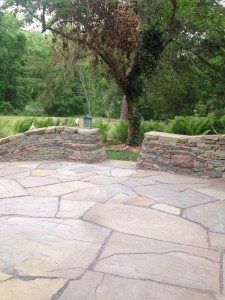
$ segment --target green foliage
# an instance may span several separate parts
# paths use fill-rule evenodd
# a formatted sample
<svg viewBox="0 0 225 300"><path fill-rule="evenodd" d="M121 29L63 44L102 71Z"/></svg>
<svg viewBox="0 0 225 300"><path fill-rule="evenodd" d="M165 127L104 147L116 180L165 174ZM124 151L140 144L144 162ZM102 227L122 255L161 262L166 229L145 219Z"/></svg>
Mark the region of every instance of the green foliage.
<svg viewBox="0 0 225 300"><path fill-rule="evenodd" d="M42 128L52 126L57 126L61 125L64 126L75 127L76 125L75 119L73 118L69 118L61 119L54 117L44 117L40 118L34 117L29 117L31 118L26 118L16 121L14 125L14 131L17 133L21 133L29 130L32 124L37 128Z"/></svg>
<svg viewBox="0 0 225 300"><path fill-rule="evenodd" d="M187 135L216 134L221 133L225 133L225 128L224 117L219 118L214 115L210 115L207 117L176 117L173 121L172 132L174 133Z"/></svg>
<svg viewBox="0 0 225 300"><path fill-rule="evenodd" d="M167 26L171 10L170 1L158 0L154 1L142 0L132 0L135 4L135 10L140 16L146 25L140 27L141 43L137 50L142 70L147 74L154 69L155 71L150 78L146 75L141 75L140 84L145 83L142 89L145 93L140 98L139 109L141 116L144 120L172 120L176 116L196 116L192 121L175 120L173 131L185 134L201 134L210 130L209 134L224 132L225 115L225 95L224 90L225 58L224 54L225 34L225 7L215 0L195 1L179 0L179 4L175 34L172 41L162 56L158 56L161 45L161 33ZM87 114L87 95L90 101L92 115L99 117L111 117L118 118L120 114L120 104L123 96L114 81L109 79L107 68L100 65L93 70L92 65L93 56L88 52L78 49L77 57L82 59L78 63L69 57L68 62L63 58L60 44L52 44L52 36L49 32L46 36L38 32L30 30L23 30L21 21L11 12L0 12L0 114L24 113L31 117L41 115L70 116ZM158 122L141 123L138 141L140 143L145 132L150 130L165 131L172 130ZM113 133L119 142L126 142L126 125L121 125L117 132ZM218 117L199 121L198 116L205 117L214 112ZM103 130L103 140L110 139L111 130ZM159 64L156 70L155 65L160 57ZM21 3L25 2L21 0L13 2Z"/></svg>
<svg viewBox="0 0 225 300"><path fill-rule="evenodd" d="M133 114L131 115L130 116L128 111L128 115L129 125L128 135L128 139L127 141L128 145L138 145L138 139L140 127L141 121L141 116L138 110L138 108L134 108Z"/></svg>
<svg viewBox="0 0 225 300"><path fill-rule="evenodd" d="M93 122L93 127L98 128L99 128L100 131L100 135L102 143L106 143L107 141L108 135L110 128L110 124L109 122L105 122L100 119L97 120Z"/></svg>
<svg viewBox="0 0 225 300"><path fill-rule="evenodd" d="M34 120L34 118L24 118L26 119L16 121L14 127L15 132L18 133L22 133L28 130L29 130L29 129L31 126Z"/></svg>
<svg viewBox="0 0 225 300"><path fill-rule="evenodd" d="M45 115L45 113L44 109L41 105L41 104L33 102L30 103L25 106L24 112L25 110L25 115L28 116L41 116Z"/></svg>
<svg viewBox="0 0 225 300"><path fill-rule="evenodd" d="M116 160L131 161L136 162L137 160L137 153L134 153L130 151L121 151L111 150L107 150L107 158L109 159Z"/></svg>
<svg viewBox="0 0 225 300"><path fill-rule="evenodd" d="M21 106L20 95L21 97L19 81L18 78L23 76L24 57L26 49L26 38L24 33L21 29L21 23L13 14L8 12L4 13L0 10L0 69L0 102L9 102L13 106Z"/></svg>
<svg viewBox="0 0 225 300"><path fill-rule="evenodd" d="M128 127L129 125L127 121L123 120L118 123L120 124L116 124L116 128L114 133L114 137L113 137L115 142L120 143L126 143L128 138Z"/></svg>
<svg viewBox="0 0 225 300"><path fill-rule="evenodd" d="M152 74L152 70L154 70L160 57L160 55L162 48L163 41L162 36L162 32L157 29L146 24L142 27L140 32L141 34L141 42L138 51L139 62L142 70L147 74Z"/></svg>
<svg viewBox="0 0 225 300"><path fill-rule="evenodd" d="M155 121L151 120L152 121L142 121L140 127L138 139L138 143L141 144L144 138L144 134L151 131L157 131L159 132L168 131L168 129L166 125L162 122Z"/></svg>
<svg viewBox="0 0 225 300"><path fill-rule="evenodd" d="M0 102L0 112L1 116L3 113L3 115L10 114L13 112L13 106L8 102Z"/></svg>

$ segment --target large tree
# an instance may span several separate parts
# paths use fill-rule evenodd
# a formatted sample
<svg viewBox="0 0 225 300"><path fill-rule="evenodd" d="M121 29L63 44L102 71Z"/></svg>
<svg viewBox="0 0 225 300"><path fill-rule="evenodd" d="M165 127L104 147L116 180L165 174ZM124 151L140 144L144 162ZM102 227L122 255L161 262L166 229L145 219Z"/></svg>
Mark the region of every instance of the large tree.
<svg viewBox="0 0 225 300"><path fill-rule="evenodd" d="M20 87L18 78L23 76L24 55L26 51L26 39L25 35L21 29L21 24L12 14L8 13L4 13L0 11L0 113L6 112L10 112L10 108L15 107L22 107L21 98Z"/></svg>
<svg viewBox="0 0 225 300"><path fill-rule="evenodd" d="M140 1L122 0L7 0L6 2L11 6L15 6L18 11L18 8L29 21L39 20L42 24L43 32L50 30L54 35L59 36L63 39L63 44L66 52L70 41L91 51L94 55L98 63L103 63L107 66L108 74L114 79L126 98L128 110L129 130L129 142L135 144L139 122L135 115L135 105L143 92L143 77L147 75L151 76L155 69L162 53L167 45L171 41L177 7L177 0L168 0L171 5L170 15L167 21L167 26L161 24L149 22L149 18L139 12ZM151 1L151 6L158 1ZM165 0L165 5L169 3ZM169 13L166 9L165 14Z"/></svg>

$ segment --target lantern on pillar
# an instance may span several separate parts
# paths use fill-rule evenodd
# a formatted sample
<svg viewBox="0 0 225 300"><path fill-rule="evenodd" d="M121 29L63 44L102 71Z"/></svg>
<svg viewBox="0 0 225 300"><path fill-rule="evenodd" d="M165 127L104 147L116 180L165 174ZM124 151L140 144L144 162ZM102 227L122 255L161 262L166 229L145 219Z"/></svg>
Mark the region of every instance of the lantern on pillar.
<svg viewBox="0 0 225 300"><path fill-rule="evenodd" d="M86 115L86 117L85 115L83 119L84 121L84 128L88 128L91 129L92 127L92 117L90 115Z"/></svg>

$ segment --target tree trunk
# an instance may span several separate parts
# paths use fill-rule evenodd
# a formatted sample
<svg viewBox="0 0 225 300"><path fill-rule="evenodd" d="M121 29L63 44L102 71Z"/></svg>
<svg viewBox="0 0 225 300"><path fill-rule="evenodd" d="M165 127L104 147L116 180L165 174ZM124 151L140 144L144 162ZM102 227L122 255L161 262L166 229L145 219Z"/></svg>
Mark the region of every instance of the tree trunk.
<svg viewBox="0 0 225 300"><path fill-rule="evenodd" d="M128 114L128 120L129 124L128 131L128 144L131 145L138 145L138 143L139 129L141 120L140 116L137 111L136 111L134 106L135 100L135 99L130 97L126 97L127 102Z"/></svg>
<svg viewBox="0 0 225 300"><path fill-rule="evenodd" d="M121 105L121 110L120 119L123 120L128 120L128 109L126 97L124 94Z"/></svg>

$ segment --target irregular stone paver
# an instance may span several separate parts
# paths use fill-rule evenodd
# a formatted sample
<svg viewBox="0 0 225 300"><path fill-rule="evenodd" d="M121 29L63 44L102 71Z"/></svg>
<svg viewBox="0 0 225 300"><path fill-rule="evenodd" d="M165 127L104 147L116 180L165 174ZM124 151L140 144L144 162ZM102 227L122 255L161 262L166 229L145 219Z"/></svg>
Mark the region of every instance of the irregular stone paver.
<svg viewBox="0 0 225 300"><path fill-rule="evenodd" d="M220 267L218 254L208 251L203 251L201 254L201 250L195 251L193 247L189 247L173 244L150 240L145 241L144 239L133 237L128 237L121 235L115 235L111 246L111 238L94 270L129 278L142 279L150 279L161 282L195 288L215 291L219 291L219 277ZM114 250L112 253L112 246Z"/></svg>
<svg viewBox="0 0 225 300"><path fill-rule="evenodd" d="M185 210L183 216L188 219L202 224L204 226L211 229L211 231L223 233L225 233L225 201L217 201L215 202L206 204L199 206L193 207Z"/></svg>
<svg viewBox="0 0 225 300"><path fill-rule="evenodd" d="M30 176L28 177L17 179L17 180L22 186L26 188L42 186L58 183L59 181L56 179L52 178L40 177L34 176Z"/></svg>
<svg viewBox="0 0 225 300"><path fill-rule="evenodd" d="M87 177L82 179L90 178L89 179L89 181L92 183L100 185L109 185L121 183L125 184L125 182L129 180L129 177L116 177L106 176L96 175L94 176L85 176Z"/></svg>
<svg viewBox="0 0 225 300"><path fill-rule="evenodd" d="M83 201L105 202L118 194L123 194L129 197L129 198L133 198L137 197L137 195L131 188L124 186L120 184L115 184L103 186L98 186L100 185L94 186L93 184L89 184L91 188L86 188L85 192L81 190L74 193L71 193L62 197L62 199L70 200ZM127 201L127 198L124 200Z"/></svg>
<svg viewBox="0 0 225 300"><path fill-rule="evenodd" d="M214 247L222 249L225 249L225 234L216 233L212 232L209 233L210 241L211 245Z"/></svg>
<svg viewBox="0 0 225 300"><path fill-rule="evenodd" d="M220 200L225 200L225 186L223 191L214 189L213 188L209 188L195 189L197 191L203 194L211 196Z"/></svg>
<svg viewBox="0 0 225 300"><path fill-rule="evenodd" d="M54 174L55 172L54 170L42 169L38 169L31 172L32 177L33 176L46 176Z"/></svg>
<svg viewBox="0 0 225 300"><path fill-rule="evenodd" d="M223 268L222 272L223 276L223 290L222 291L225 296L225 275L224 277L225 271L225 254L223 254Z"/></svg>
<svg viewBox="0 0 225 300"><path fill-rule="evenodd" d="M59 279L38 279L26 281L15 279L10 280L0 284L0 300L16 300L20 299L23 300L49 300L56 293L65 285L66 281L65 279Z"/></svg>
<svg viewBox="0 0 225 300"><path fill-rule="evenodd" d="M141 207L125 206L121 204L97 204L95 207L88 211L84 218L85 220L125 233L138 235L144 237L153 238L161 240L190 245L193 245L201 247L207 247L207 235L205 230L199 226L189 221L176 216L169 215L159 211L147 209Z"/></svg>
<svg viewBox="0 0 225 300"><path fill-rule="evenodd" d="M18 167L8 166L6 164L5 168L1 169L0 175L0 179L2 176L2 178L8 176L17 174L26 172L26 170L27 172L29 168L22 167Z"/></svg>
<svg viewBox="0 0 225 300"><path fill-rule="evenodd" d="M57 217L66 218L77 218L84 214L85 212L96 204L96 202L85 202L77 201L79 202L67 200L62 200L60 203L60 208L58 214L57 212Z"/></svg>
<svg viewBox="0 0 225 300"><path fill-rule="evenodd" d="M101 164L88 165L81 163L52 161L50 162L22 162L0 163L0 300L55 299L81 300L92 299L105 300L110 299L165 300L223 300L225 295L225 287L224 238L225 226L224 219L225 187L222 182L154 171L135 170L135 162L107 161Z"/></svg>
<svg viewBox="0 0 225 300"><path fill-rule="evenodd" d="M124 299L135 300L143 299L150 300L212 300L215 298L211 295L175 286L171 286L157 283L122 278L110 275L93 272L89 272L80 280L70 282L64 293L60 296L59 300L96 300L94 299L103 300L126 300Z"/></svg>
<svg viewBox="0 0 225 300"><path fill-rule="evenodd" d="M59 196L77 191L84 189L87 189L92 187L95 186L89 183L88 183L76 181L72 182L69 182L61 183L50 185L32 188L27 189L28 193L32 196L40 196L38 197L45 196Z"/></svg>
<svg viewBox="0 0 225 300"><path fill-rule="evenodd" d="M7 280L11 278L13 276L4 273L0 273L0 283Z"/></svg>
<svg viewBox="0 0 225 300"><path fill-rule="evenodd" d="M61 182L76 181L81 181L90 182L89 178L95 174L91 172L85 173L77 173L77 174L72 171L58 171L60 172L55 172L55 173L50 175L49 177L57 179L61 181Z"/></svg>
<svg viewBox="0 0 225 300"><path fill-rule="evenodd" d="M197 256L216 263L220 263L220 253L214 250L210 249L200 248L167 242L130 235L114 232L111 236L100 258L106 258L114 255L120 253L129 254L133 254L137 253L141 254L150 253L160 254L169 253L185 253L190 255Z"/></svg>
<svg viewBox="0 0 225 300"><path fill-rule="evenodd" d="M119 177L126 176L124 177L129 176L131 176L129 175L135 174L135 170L126 169L118 168L114 168L116 169L112 169L111 172L111 176Z"/></svg>
<svg viewBox="0 0 225 300"><path fill-rule="evenodd" d="M0 199L0 215L21 215L39 217L55 217L53 216L57 213L58 207L58 198L54 197L36 197L24 196L26 197L21 197Z"/></svg>
<svg viewBox="0 0 225 300"><path fill-rule="evenodd" d="M30 176L31 172L29 171L26 172L18 173L7 176L4 177L8 179L14 179L12 180L17 179L18 179Z"/></svg>
<svg viewBox="0 0 225 300"><path fill-rule="evenodd" d="M138 197L126 203L131 205L142 206L147 207L152 205L156 203L157 202L153 200L145 197Z"/></svg>
<svg viewBox="0 0 225 300"><path fill-rule="evenodd" d="M0 218L0 251L1 255L0 266L0 270L9 273L15 271L21 275L52 277L75 278L83 274L95 258L104 241L109 234L109 230L101 227L78 220L68 220L24 218L10 217L12 218Z"/></svg>
<svg viewBox="0 0 225 300"><path fill-rule="evenodd" d="M164 173L160 174L160 172L155 172L154 174L153 172L154 180L156 181L169 184L197 184L197 185L201 184L210 185L210 183L207 179L194 177L190 176L182 175L182 176L174 174L170 174Z"/></svg>
<svg viewBox="0 0 225 300"><path fill-rule="evenodd" d="M14 197L28 195L27 191L25 191L21 185L16 182L12 180L4 179L0 179L0 198L10 197Z"/></svg>
<svg viewBox="0 0 225 300"><path fill-rule="evenodd" d="M147 186L135 187L134 190L140 195L146 197L148 197L159 202L183 208L191 207L192 206L210 202L218 200L217 199L207 195L203 195L203 194L196 191L190 189L186 189L186 190L182 188L180 189L175 186L174 187L170 185L160 184L156 184L158 185L151 185Z"/></svg>
<svg viewBox="0 0 225 300"><path fill-rule="evenodd" d="M181 214L180 213L180 209L176 207L165 204L160 203L156 203L158 204L152 205L152 208L154 208L161 211L177 215Z"/></svg>

